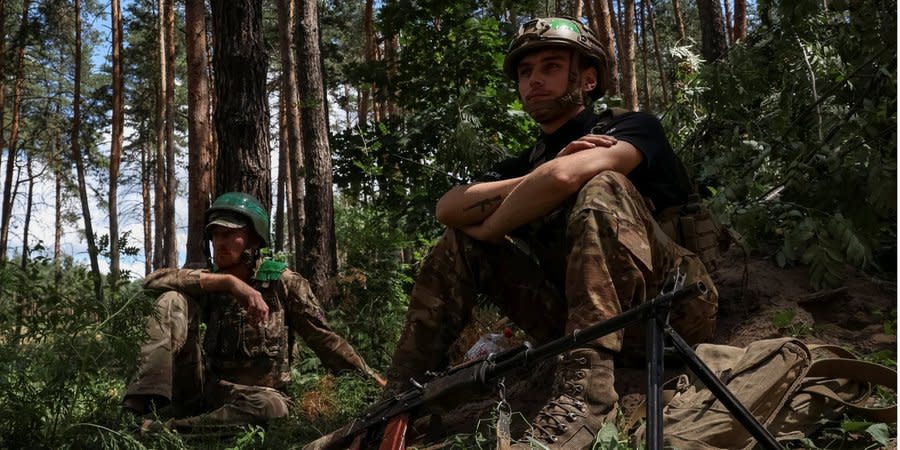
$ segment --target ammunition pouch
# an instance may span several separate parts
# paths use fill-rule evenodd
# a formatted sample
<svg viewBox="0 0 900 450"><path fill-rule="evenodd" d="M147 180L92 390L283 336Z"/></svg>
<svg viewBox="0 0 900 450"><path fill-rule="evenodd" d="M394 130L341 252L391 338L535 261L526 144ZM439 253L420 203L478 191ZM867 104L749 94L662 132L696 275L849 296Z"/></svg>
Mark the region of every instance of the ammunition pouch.
<svg viewBox="0 0 900 450"><path fill-rule="evenodd" d="M655 214L655 218L664 232L675 242L698 256L710 272L715 271L718 267L721 256L729 247L733 239L729 230L720 223L700 200L698 195L692 194L684 205L667 208Z"/></svg>

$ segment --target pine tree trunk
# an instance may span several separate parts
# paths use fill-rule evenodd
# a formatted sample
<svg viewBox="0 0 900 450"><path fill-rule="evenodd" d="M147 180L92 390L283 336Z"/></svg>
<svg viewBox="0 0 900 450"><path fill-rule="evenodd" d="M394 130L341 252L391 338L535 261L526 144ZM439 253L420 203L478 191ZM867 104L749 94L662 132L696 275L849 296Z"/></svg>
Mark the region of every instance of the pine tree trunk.
<svg viewBox="0 0 900 450"><path fill-rule="evenodd" d="M635 5L634 0L624 0L624 21L621 29L623 42L622 75L623 90L622 94L625 109L634 111L638 110L638 103L637 84L635 62Z"/></svg>
<svg viewBox="0 0 900 450"><path fill-rule="evenodd" d="M670 98L668 90L669 86L665 69L663 63L656 27L654 8L652 2L647 4L647 8L650 30L651 31L654 45L654 52L660 79L660 83L663 94L663 102L667 104L669 102Z"/></svg>
<svg viewBox="0 0 900 450"><path fill-rule="evenodd" d="M304 211L305 177L304 162L302 157L304 137L301 127L300 95L298 84L298 69L295 44L296 16L296 5L293 0L278 0L280 48L282 67L282 95L284 118L285 147L282 155L285 162L285 180L291 186L285 186L292 195L288 195L288 220L295 236L302 232L305 217L298 217L293 214ZM300 246L289 248L294 255L301 255L303 250ZM294 261L294 267L299 267L300 261Z"/></svg>
<svg viewBox="0 0 900 450"><path fill-rule="evenodd" d="M593 5L591 0L585 0L584 5L585 15L588 23L588 27L599 37L600 33L599 31L600 27L599 27L597 15L594 10Z"/></svg>
<svg viewBox="0 0 900 450"><path fill-rule="evenodd" d="M0 37L4 37L0 40L0 149L7 147L7 144L4 138L4 128L2 125L5 121L6 93L6 57L6 0L0 0ZM7 240L9 228L9 219L6 219L7 214L11 216L11 210L12 200L11 195L12 177L11 173L12 169L9 165L14 160L9 153L6 174L4 181L3 196L0 200L0 265L7 260Z"/></svg>
<svg viewBox="0 0 900 450"><path fill-rule="evenodd" d="M641 0L639 19L641 59L641 64L643 68L643 74L644 106L644 111L652 111L652 90L649 79L648 70L648 59L647 38L645 12L646 4L647 0Z"/></svg>
<svg viewBox="0 0 900 450"><path fill-rule="evenodd" d="M285 203L286 185L289 181L286 175L288 167L288 151L284 92L282 90L279 94L278 123L278 171L276 183L276 195L273 207L274 219L274 238L272 247L275 253L284 251Z"/></svg>
<svg viewBox="0 0 900 450"><path fill-rule="evenodd" d="M211 0L214 44L213 63L215 76L216 106L214 119L219 147L216 175L216 194L233 191L242 192L255 196L267 210L271 210L272 201L268 128L269 121L268 94L266 83L267 57L262 28L262 0Z"/></svg>
<svg viewBox="0 0 900 450"><path fill-rule="evenodd" d="M299 9L298 44L298 59L299 89L303 97L300 102L303 128L304 159L306 163L306 196L305 209L307 222L304 228L301 272L310 282L314 294L325 304L331 303L328 281L336 272L336 250L334 230L334 208L333 201L331 157L326 126L317 17L317 0L301 0Z"/></svg>
<svg viewBox="0 0 900 450"><path fill-rule="evenodd" d="M142 218L144 241L145 276L150 274L154 266L155 249L153 245L154 241L153 236L153 219L151 210L153 205L151 194L151 164L149 155L149 151L145 143L140 146L141 165L140 169L141 177L142 207Z"/></svg>
<svg viewBox="0 0 900 450"><path fill-rule="evenodd" d="M115 293L120 270L120 263L118 210L117 193L123 144L124 116L124 108L123 93L124 85L121 59L123 31L121 16L120 0L112 0L111 5L112 49L112 89L111 140L109 170L109 190L108 194L109 216L110 272L110 285Z"/></svg>
<svg viewBox="0 0 900 450"><path fill-rule="evenodd" d="M731 22L732 18L730 8L730 4L728 0L723 0L724 10L724 20L726 47L730 46L730 39L732 39L732 34L733 32Z"/></svg>
<svg viewBox="0 0 900 450"><path fill-rule="evenodd" d="M697 5L700 19L701 35L701 54L708 64L718 60L726 54L726 46L721 5L717 0L698 0Z"/></svg>
<svg viewBox="0 0 900 450"><path fill-rule="evenodd" d="M595 0L598 29L598 35L602 45L609 58L608 73L604 74L606 78L607 91L610 96L615 96L619 95L620 91L618 76L619 72L619 62L616 56L615 39L615 31L613 27L613 15L606 0Z"/></svg>
<svg viewBox="0 0 900 450"><path fill-rule="evenodd" d="M154 220L155 224L153 262L154 269L159 269L167 266L164 242L166 235L165 201L167 184L166 179L165 155L166 111L165 107L167 71L166 63L165 22L165 0L158 0L158 31L159 83L156 95L156 150L155 154L154 207Z"/></svg>
<svg viewBox="0 0 900 450"><path fill-rule="evenodd" d="M85 169L80 146L81 110L81 75L82 65L80 0L74 0L75 10L75 33L74 78L73 87L74 93L72 106L73 110L73 117L71 137L72 152L78 178L78 187L84 222L86 239L93 278L96 300L102 302L103 298L101 277L98 260L98 250L95 244L85 177Z"/></svg>
<svg viewBox="0 0 900 450"><path fill-rule="evenodd" d="M28 264L29 252L29 236L33 205L34 183L33 160L31 153L29 151L26 155L26 167L28 179L28 188L26 200L26 209L24 219L22 239L22 244L21 267L24 272Z"/></svg>
<svg viewBox="0 0 900 450"><path fill-rule="evenodd" d="M175 37L174 14L174 0L165 0L165 32L166 54L165 103L166 117L165 136L166 146L165 151L166 183L164 211L165 231L163 246L166 267L178 267L178 253L177 232L175 214L175 203L177 195L178 180L175 173L175 142L174 129L176 117L175 98Z"/></svg>
<svg viewBox="0 0 900 450"><path fill-rule="evenodd" d="M56 155L60 155L62 151L62 134L58 128L55 132L53 170L54 174L55 194L54 207L54 241L53 250L54 272L54 279L58 282L61 277L61 262L62 257L61 250L62 228L62 175L60 167L61 165ZM60 113L59 103L56 103L55 113L58 117Z"/></svg>
<svg viewBox="0 0 900 450"><path fill-rule="evenodd" d="M736 42L739 40L746 38L747 32L747 22L746 9L747 5L746 0L735 0L734 5L734 21L732 42Z"/></svg>
<svg viewBox="0 0 900 450"><path fill-rule="evenodd" d="M686 41L686 36L683 19L680 6L680 0L672 0L673 11L674 19L675 17L676 30L678 34L678 43L682 43Z"/></svg>
<svg viewBox="0 0 900 450"><path fill-rule="evenodd" d="M375 31L374 33L373 6L374 0L366 0L364 12L363 24L365 39L365 43L363 51L363 61L367 64L372 63L375 59ZM368 122L368 118L371 88L361 88L357 118L357 124L362 127Z"/></svg>
<svg viewBox="0 0 900 450"><path fill-rule="evenodd" d="M22 90L24 78L24 61L26 42L25 38L27 29L30 1L25 0L22 5L23 11L16 42L16 63L13 100L12 121L10 128L10 137L6 144L8 149L7 158L6 176L3 194L2 217L0 221L0 262L6 261L7 256L9 231L12 213L12 206L15 195L12 191L12 181L15 164L17 160L18 142L18 134L20 126L20 115L22 99Z"/></svg>
<svg viewBox="0 0 900 450"><path fill-rule="evenodd" d="M208 245L204 236L204 216L211 203L214 175L214 165L210 150L210 123L208 65L206 27L206 9L203 0L186 0L185 5L187 71L188 83L188 227L185 264L191 266L198 266L206 263L204 247Z"/></svg>

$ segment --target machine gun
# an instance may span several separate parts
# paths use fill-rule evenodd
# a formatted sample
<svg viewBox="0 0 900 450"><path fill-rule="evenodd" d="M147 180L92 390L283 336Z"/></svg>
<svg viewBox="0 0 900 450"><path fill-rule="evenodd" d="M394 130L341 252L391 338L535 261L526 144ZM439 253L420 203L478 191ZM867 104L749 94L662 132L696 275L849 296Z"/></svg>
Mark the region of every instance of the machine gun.
<svg viewBox="0 0 900 450"><path fill-rule="evenodd" d="M472 398L468 395L489 392L505 374L531 367L540 362L638 322L646 322L654 331L648 339L648 437L648 448L658 448L662 438L661 419L661 385L663 333L676 341L676 349L684 355L684 350L677 342L682 340L665 322L664 318L675 303L696 297L706 292L706 288L701 282L681 287L676 283L673 289L610 319L570 334L535 348L525 345L457 366L422 383L412 380L413 387L371 406L347 425L304 446L303 450L359 449L373 440L367 434L383 432L379 449L405 448L405 434L411 417L417 417L426 412L444 409L453 399ZM754 435L767 432L719 382L724 393L717 392L717 396L730 396L736 406L733 411L729 401L723 401L726 405L748 427ZM693 358L686 361L693 370L700 361L687 346ZM775 440L769 436L772 440L756 438L762 445ZM780 448L776 446L763 445L767 448Z"/></svg>

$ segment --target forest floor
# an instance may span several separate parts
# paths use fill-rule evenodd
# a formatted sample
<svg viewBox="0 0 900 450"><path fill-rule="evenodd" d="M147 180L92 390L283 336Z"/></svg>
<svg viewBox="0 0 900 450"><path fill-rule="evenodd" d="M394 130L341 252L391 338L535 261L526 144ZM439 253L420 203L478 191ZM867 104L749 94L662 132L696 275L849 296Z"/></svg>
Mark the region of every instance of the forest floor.
<svg viewBox="0 0 900 450"><path fill-rule="evenodd" d="M713 275L720 297L717 331L712 343L743 346L757 340L787 336L794 336L807 343L835 344L850 349L866 359L896 365L897 331L897 294L895 281L879 280L858 272L848 272L843 288L815 292L809 285L806 268L779 268L769 259L753 255L745 258L742 252L733 250L726 254L720 269ZM415 429L419 434L418 443L443 442L426 448L460 447L447 444L446 437L456 434L494 434L492 414L498 404L498 398L491 398L475 403L467 403L441 415L440 420L424 418L417 421ZM512 411L516 412L511 428L513 436L524 431L527 421L548 398L553 376L552 364L548 363L526 374L510 376L506 381L506 395ZM620 397L620 406L627 416L631 409L643 402L646 376L641 368L616 367L616 384ZM666 378L683 370L667 370Z"/></svg>

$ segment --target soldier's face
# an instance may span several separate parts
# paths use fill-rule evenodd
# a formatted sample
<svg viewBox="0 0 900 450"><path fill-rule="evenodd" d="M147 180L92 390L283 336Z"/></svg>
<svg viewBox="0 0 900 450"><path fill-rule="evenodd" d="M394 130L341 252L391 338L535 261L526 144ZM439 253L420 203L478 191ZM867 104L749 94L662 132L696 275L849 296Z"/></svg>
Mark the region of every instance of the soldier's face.
<svg viewBox="0 0 900 450"><path fill-rule="evenodd" d="M241 254L247 249L251 242L251 236L247 227L239 228L229 228L221 226L214 226L211 232L211 238L214 254L214 263L221 269L225 269L236 265L241 262Z"/></svg>
<svg viewBox="0 0 900 450"><path fill-rule="evenodd" d="M570 51L558 49L545 49L523 56L517 65L518 89L521 100L526 105L557 99L565 93L568 87L568 78L570 58Z"/></svg>

